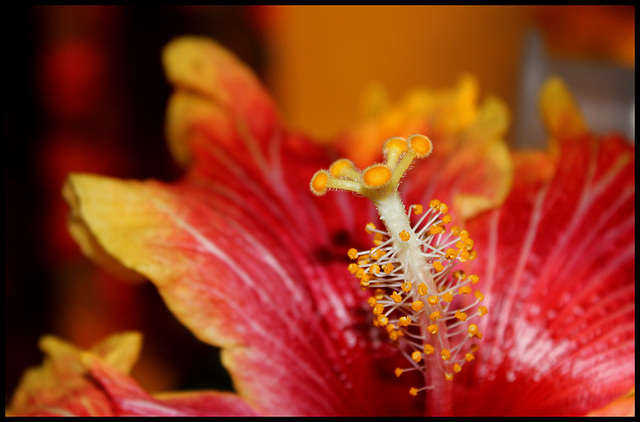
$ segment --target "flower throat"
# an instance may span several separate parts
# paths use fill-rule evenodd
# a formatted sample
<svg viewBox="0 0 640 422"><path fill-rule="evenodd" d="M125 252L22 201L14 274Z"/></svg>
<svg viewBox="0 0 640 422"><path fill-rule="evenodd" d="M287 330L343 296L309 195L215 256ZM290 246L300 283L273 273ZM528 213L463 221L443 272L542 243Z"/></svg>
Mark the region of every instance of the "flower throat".
<svg viewBox="0 0 640 422"><path fill-rule="evenodd" d="M310 190L317 195L323 195L330 189L351 191L367 197L375 204L386 230L377 228L374 223L367 223L365 231L372 235L374 247L363 251L349 248L348 255L352 261L347 268L359 281L361 287L373 291L369 301L373 313L373 324L386 330L390 339L406 357L408 363L405 368L396 368L395 373L398 377L409 371L422 371L425 381L424 386L411 388L408 393L416 397L421 391L427 391L430 406L438 407L445 413L447 403L436 403L445 399L455 374L459 373L464 365L474 359L477 348L475 341L483 337L475 321L488 313L486 306L478 306L483 299L482 293L473 287L479 280L477 275L468 275L462 270L454 269L458 263L476 259L477 253L468 232L456 226L446 227L452 221L447 205L434 198L426 208L416 203L405 210L397 190L401 178L415 159L428 157L432 151L432 143L425 135L413 135L406 139L394 136L383 144L385 162L374 164L361 171L348 159L338 159L327 169L316 172L310 183Z"/></svg>

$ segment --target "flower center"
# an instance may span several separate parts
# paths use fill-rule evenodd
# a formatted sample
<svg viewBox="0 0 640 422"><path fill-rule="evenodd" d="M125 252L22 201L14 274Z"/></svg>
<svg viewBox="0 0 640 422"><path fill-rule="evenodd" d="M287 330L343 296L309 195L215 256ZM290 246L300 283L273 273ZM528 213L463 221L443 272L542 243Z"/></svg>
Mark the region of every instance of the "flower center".
<svg viewBox="0 0 640 422"><path fill-rule="evenodd" d="M374 223L367 224L365 230L373 236L373 247L369 250L359 251L353 248L347 254L353 261L347 268L359 281L361 288L374 291L368 302L374 311L373 324L386 330L390 339L407 359L408 367L395 369L396 376L408 371L421 371L425 378L424 386L411 388L409 393L415 396L421 391L437 390L442 384L452 380L465 364L472 361L477 347L474 340L482 338L482 334L474 320L487 314L487 307L478 305L484 298L481 292L472 288L480 281L477 275L468 275L462 270L454 268L460 263L475 259L477 254L468 232L456 226L446 227L452 221L447 205L434 198L426 210L421 204L411 205L407 211L400 198L397 189L402 177L414 159L430 156L433 143L424 135L413 135L406 139L395 136L384 143L385 162L373 164L360 172L349 159L340 159L333 163L328 170L319 170L313 177L310 184L311 191L317 195L323 195L330 189L348 190L366 196L375 204L386 230L378 229Z"/></svg>

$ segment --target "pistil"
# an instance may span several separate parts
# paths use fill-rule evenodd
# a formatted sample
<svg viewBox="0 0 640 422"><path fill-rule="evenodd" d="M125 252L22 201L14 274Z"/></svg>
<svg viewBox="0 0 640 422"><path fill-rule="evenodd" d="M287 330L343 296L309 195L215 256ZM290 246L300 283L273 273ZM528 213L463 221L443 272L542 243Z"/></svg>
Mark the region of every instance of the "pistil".
<svg viewBox="0 0 640 422"><path fill-rule="evenodd" d="M455 226L445 228L453 220L448 214L448 205L432 199L427 209L420 204L411 205L407 211L400 198L397 188L404 174L414 159L427 157L432 151L431 141L423 135L414 135L406 139L397 137L387 140L383 147L386 160L359 171L350 160L340 159L327 170L319 170L311 180L310 188L315 195L324 195L330 188L355 192L369 198L375 205L386 230L380 230L371 222L364 229L373 236L374 247L366 251L349 250L348 255L354 261L347 269L359 280L362 289L370 289L374 292L368 303L372 306L374 325L385 328L392 343L396 344L410 364L407 368L397 368L394 373L400 377L405 371L419 370L424 374L424 386L411 388L408 393L415 396L425 391L428 414L443 415L451 413L452 380L466 362L472 362L477 346L471 342L482 337L478 325L467 322L486 315L487 308L481 305L477 311L472 311L484 297L477 289L474 293L475 302L457 299L458 296L468 296L479 279L476 275L467 276L463 270L455 270L456 264L477 258L469 233ZM420 216L415 224L411 223L411 213Z"/></svg>

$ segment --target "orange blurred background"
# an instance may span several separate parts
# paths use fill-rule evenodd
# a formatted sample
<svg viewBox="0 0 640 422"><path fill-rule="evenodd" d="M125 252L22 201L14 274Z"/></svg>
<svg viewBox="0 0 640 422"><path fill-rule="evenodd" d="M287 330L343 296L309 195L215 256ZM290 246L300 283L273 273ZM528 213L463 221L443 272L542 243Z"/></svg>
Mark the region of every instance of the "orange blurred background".
<svg viewBox="0 0 640 422"><path fill-rule="evenodd" d="M541 35L550 60L558 57L602 63L633 72L635 64L635 11L633 6L534 7L372 6L335 7L331 6L175 6L153 7L113 6L36 6L19 8L10 17L5 61L8 69L8 105L5 109L5 318L5 395L8 400L26 366L39 364L42 357L36 346L39 335L52 332L84 348L116 330L137 329L145 334L145 347L134 375L148 391L182 388L230 388L229 381L218 363L217 351L196 341L167 311L151 284L127 285L105 275L84 258L66 232L66 208L59 191L68 172L87 171L120 177L170 179L180 176L163 143L163 112L170 90L160 67L160 48L174 36L200 33L217 39L245 60L264 80L291 126L325 140L358 121L365 91L379 83L393 101L417 85L441 90L452 86L463 72L477 76L483 95L495 94L517 109L527 39L534 30Z"/></svg>
<svg viewBox="0 0 640 422"><path fill-rule="evenodd" d="M391 100L398 100L410 89L417 86L439 89L452 87L464 71L475 75L479 80L483 95L496 94L515 110L525 37L534 29L541 30L550 54L578 59L604 60L630 66L635 64L635 44L634 7L622 7L446 6L299 6L270 8L271 24L263 31L269 52L266 79L276 95L288 121L295 126L320 137L329 137L357 120L362 96L372 84L380 84L386 89Z"/></svg>

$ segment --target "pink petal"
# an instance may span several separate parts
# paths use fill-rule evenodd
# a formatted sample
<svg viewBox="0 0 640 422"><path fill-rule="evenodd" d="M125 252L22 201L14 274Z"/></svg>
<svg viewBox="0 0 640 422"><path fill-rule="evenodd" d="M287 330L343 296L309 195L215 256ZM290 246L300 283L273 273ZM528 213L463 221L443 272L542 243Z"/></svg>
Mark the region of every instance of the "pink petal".
<svg viewBox="0 0 640 422"><path fill-rule="evenodd" d="M633 148L617 137L598 139L584 138L561 141L555 174L549 172L553 167L548 157L540 155L519 155L513 191L502 208L487 213L469 222L481 265L476 266L483 286L489 313L481 327L485 335L472 373L468 373L456 396L458 411L463 414L578 415L600 408L629 391L634 386L635 246L635 176Z"/></svg>

